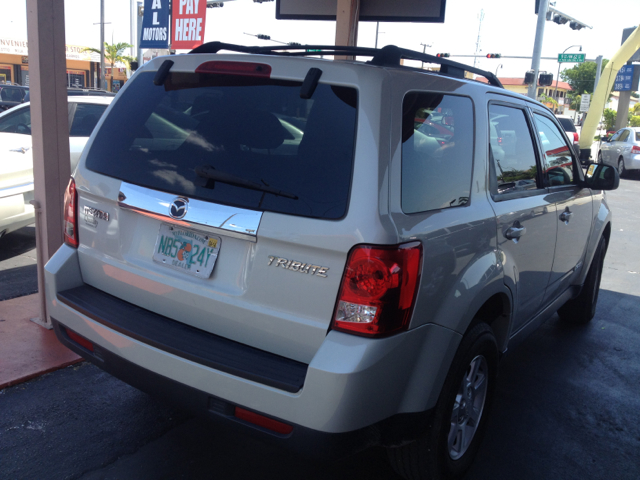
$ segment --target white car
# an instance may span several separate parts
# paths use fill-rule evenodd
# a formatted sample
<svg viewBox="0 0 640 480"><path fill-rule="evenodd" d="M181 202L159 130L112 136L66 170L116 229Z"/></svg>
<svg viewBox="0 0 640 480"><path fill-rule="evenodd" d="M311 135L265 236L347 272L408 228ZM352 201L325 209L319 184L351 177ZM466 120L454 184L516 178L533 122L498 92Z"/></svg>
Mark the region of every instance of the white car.
<svg viewBox="0 0 640 480"><path fill-rule="evenodd" d="M33 199L33 168L30 103L25 103L0 114L0 237L34 222L34 210L29 201ZM83 149L99 119L114 97L87 96L89 97L69 96L68 101L70 132L70 147L71 171L75 169Z"/></svg>

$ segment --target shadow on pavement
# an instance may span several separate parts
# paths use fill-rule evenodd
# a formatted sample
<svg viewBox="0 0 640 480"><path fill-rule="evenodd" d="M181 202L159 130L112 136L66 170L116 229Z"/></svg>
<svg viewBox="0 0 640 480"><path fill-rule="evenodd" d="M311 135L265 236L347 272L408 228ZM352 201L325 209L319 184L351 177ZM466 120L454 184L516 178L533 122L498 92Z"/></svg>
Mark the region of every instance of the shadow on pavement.
<svg viewBox="0 0 640 480"><path fill-rule="evenodd" d="M0 240L0 261L2 261L25 253L36 248L35 226L31 225L5 235Z"/></svg>

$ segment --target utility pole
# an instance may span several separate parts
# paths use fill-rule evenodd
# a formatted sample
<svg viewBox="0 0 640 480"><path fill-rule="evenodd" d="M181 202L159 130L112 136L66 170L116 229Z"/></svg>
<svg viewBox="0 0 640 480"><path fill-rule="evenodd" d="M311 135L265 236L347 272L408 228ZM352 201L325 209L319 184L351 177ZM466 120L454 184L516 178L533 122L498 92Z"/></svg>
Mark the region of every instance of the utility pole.
<svg viewBox="0 0 640 480"><path fill-rule="evenodd" d="M540 0L537 22L536 34L535 39L534 48L532 56L532 62L531 69L534 72L533 81L529 86L527 96L535 100L537 97L537 89L540 61L545 24L547 20L548 0Z"/></svg>
<svg viewBox="0 0 640 480"><path fill-rule="evenodd" d="M105 68L104 33L104 0L100 0L100 52L101 50L100 67L101 71L100 76L100 88L104 90L105 88Z"/></svg>
<svg viewBox="0 0 640 480"><path fill-rule="evenodd" d="M481 38L481 30L482 24L484 17L484 10L482 9L479 15L479 26L478 35L476 43L476 48L474 60L474 69L476 66L477 60L477 56L481 50L480 48Z"/></svg>

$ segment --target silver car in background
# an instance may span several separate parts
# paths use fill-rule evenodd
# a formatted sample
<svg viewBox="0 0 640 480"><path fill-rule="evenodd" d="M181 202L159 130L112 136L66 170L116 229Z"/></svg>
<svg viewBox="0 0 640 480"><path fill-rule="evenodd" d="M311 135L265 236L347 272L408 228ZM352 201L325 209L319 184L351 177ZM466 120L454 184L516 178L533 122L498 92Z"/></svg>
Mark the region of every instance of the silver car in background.
<svg viewBox="0 0 640 480"><path fill-rule="evenodd" d="M615 133L607 140L603 140L598 157L598 162L608 164L617 168L621 178L633 172L636 173L640 170L640 127L628 127L620 130Z"/></svg>

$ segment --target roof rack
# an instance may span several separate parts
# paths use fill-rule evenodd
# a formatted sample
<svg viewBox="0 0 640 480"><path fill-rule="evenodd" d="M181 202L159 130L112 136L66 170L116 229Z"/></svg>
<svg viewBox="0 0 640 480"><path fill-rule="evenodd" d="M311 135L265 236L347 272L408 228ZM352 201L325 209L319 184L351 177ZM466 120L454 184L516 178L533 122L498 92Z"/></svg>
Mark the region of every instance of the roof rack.
<svg viewBox="0 0 640 480"><path fill-rule="evenodd" d="M402 48L392 45L386 46L380 49L363 47L311 45L255 46L246 46L231 44L216 41L206 43L192 50L189 54L208 53L217 53L222 50L252 54L261 54L283 56L306 56L329 55L364 56L373 57L367 63L378 66L401 66L401 59L413 60L441 65L440 73L449 76L457 78L464 78L465 71L477 74L486 78L489 84L501 88L505 88L493 73L443 58Z"/></svg>

